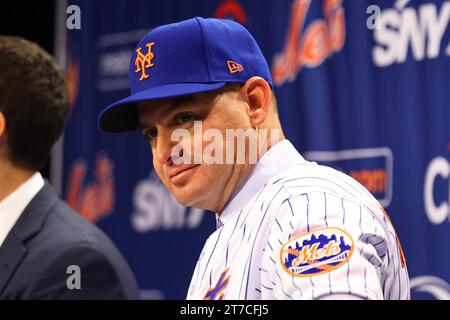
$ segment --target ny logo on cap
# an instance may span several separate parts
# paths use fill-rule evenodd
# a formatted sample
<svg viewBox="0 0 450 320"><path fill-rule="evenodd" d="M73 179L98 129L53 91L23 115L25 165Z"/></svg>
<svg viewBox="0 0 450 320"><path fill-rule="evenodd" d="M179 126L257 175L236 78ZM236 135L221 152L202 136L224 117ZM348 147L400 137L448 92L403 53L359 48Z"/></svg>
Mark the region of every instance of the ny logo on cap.
<svg viewBox="0 0 450 320"><path fill-rule="evenodd" d="M144 55L141 51L141 47L139 47L136 51L137 55L135 60L135 64L136 68L135 73L141 72L141 76L139 80L143 80L148 78L149 76L150 75L146 74L146 69L150 68L151 67L155 64L151 62L154 57L154 53L153 55L152 48L155 42L150 42L152 43L147 43L146 48L147 46L147 53Z"/></svg>
<svg viewBox="0 0 450 320"><path fill-rule="evenodd" d="M230 74L243 71L243 66L240 64L236 62L229 60L228 59L227 64Z"/></svg>

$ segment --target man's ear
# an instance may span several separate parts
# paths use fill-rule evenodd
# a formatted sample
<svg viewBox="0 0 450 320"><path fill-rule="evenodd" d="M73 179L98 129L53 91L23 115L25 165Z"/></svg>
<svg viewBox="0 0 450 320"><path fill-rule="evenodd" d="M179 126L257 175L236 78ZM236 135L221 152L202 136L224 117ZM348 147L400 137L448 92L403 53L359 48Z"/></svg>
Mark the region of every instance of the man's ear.
<svg viewBox="0 0 450 320"><path fill-rule="evenodd" d="M7 147L7 128L6 119L3 113L0 110L0 158L4 158L3 157L6 153L8 148Z"/></svg>
<svg viewBox="0 0 450 320"><path fill-rule="evenodd" d="M6 135L6 119L3 113L0 110L0 140L3 140Z"/></svg>
<svg viewBox="0 0 450 320"><path fill-rule="evenodd" d="M272 94L271 89L269 85L263 78L259 77L252 77L246 81L245 85L241 89L244 94L249 105L249 114L250 120L252 127L260 127L265 121L269 112Z"/></svg>

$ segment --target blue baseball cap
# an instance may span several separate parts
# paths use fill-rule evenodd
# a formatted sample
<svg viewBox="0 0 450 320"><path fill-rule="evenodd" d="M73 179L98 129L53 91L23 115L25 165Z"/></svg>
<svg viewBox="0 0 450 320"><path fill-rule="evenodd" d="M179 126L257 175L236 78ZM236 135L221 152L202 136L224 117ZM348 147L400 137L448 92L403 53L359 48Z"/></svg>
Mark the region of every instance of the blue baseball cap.
<svg viewBox="0 0 450 320"><path fill-rule="evenodd" d="M260 76L273 86L269 67L257 43L248 31L239 23L225 19L205 18L196 17L181 22L163 25L152 30L140 40L131 58L129 73L131 95L106 107L101 113L98 120L100 128L106 132L117 133L138 129L139 120L136 102L181 96L221 89L227 83L243 83L253 76Z"/></svg>

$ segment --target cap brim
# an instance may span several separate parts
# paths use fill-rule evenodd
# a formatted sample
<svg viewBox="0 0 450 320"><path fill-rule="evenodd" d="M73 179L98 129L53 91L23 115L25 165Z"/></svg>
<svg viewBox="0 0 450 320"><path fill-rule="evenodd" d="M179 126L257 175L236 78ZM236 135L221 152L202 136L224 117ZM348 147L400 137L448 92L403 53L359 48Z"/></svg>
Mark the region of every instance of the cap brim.
<svg viewBox="0 0 450 320"><path fill-rule="evenodd" d="M139 118L136 106L137 102L167 98L216 90L221 88L227 83L223 82L217 83L181 83L164 85L148 89L129 96L106 107L99 116L98 120L98 124L101 129L107 132L114 133L119 133L134 130L138 128Z"/></svg>

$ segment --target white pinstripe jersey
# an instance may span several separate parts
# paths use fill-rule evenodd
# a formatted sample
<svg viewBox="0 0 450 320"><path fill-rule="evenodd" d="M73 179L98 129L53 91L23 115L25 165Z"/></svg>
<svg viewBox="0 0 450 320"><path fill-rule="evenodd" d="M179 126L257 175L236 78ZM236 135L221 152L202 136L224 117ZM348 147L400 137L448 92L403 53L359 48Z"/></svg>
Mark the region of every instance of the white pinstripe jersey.
<svg viewBox="0 0 450 320"><path fill-rule="evenodd" d="M264 154L249 177L222 212L217 229L206 242L196 266L188 293L187 299L318 299L335 294L353 295L365 299L410 299L410 294L408 274L399 242L394 229L380 204L365 188L352 178L334 169L304 160L288 140L283 140Z"/></svg>

